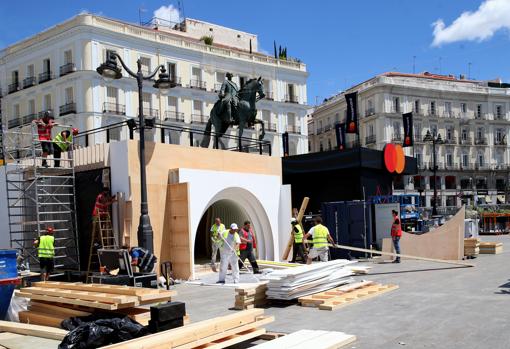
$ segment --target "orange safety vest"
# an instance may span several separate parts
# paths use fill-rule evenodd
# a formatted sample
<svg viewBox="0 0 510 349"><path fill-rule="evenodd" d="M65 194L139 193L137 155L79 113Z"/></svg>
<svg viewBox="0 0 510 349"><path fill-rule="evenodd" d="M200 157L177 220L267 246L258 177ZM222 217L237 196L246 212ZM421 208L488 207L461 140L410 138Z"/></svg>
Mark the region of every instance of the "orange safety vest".
<svg viewBox="0 0 510 349"><path fill-rule="evenodd" d="M394 237L400 237L402 236L402 232L401 223L399 218L396 218L393 223L391 229L391 236Z"/></svg>
<svg viewBox="0 0 510 349"><path fill-rule="evenodd" d="M248 238L248 234L251 233L252 239L253 240L252 243L254 250L256 247L256 241L255 236L252 229L251 228L249 232L242 228L240 234L243 238L247 239ZM246 250L247 246L247 244L243 242L239 245L239 249L242 250Z"/></svg>

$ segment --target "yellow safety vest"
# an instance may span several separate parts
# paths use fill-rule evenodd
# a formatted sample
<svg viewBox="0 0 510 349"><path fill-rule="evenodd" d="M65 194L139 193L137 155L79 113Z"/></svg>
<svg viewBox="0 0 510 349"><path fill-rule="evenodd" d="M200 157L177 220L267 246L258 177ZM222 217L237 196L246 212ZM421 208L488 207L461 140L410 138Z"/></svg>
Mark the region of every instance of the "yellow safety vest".
<svg viewBox="0 0 510 349"><path fill-rule="evenodd" d="M327 238L329 234L329 230L324 226L321 224L319 224L314 227L313 242L313 247L316 248L327 247L328 245L328 240Z"/></svg>
<svg viewBox="0 0 510 349"><path fill-rule="evenodd" d="M211 228L212 236L211 236L214 241L216 242L220 240L220 238L218 235L219 232L223 232L225 229L225 228L224 224L220 224L219 228L215 223Z"/></svg>
<svg viewBox="0 0 510 349"><path fill-rule="evenodd" d="M224 243L224 241L226 241L229 234L230 233L229 230L224 230L222 234L223 238L221 241L220 246L221 247L223 247ZM236 240L240 240L239 234L237 233L238 232L234 233L234 241ZM237 245L236 248L236 254L239 255L240 255L239 245ZM233 247L235 246L230 246Z"/></svg>
<svg viewBox="0 0 510 349"><path fill-rule="evenodd" d="M298 230L297 234L294 230L294 242L297 243L302 243L303 241L303 231L300 225L298 224L294 225Z"/></svg>
<svg viewBox="0 0 510 349"><path fill-rule="evenodd" d="M57 145L58 145L61 150L63 151L67 151L67 148L68 150L70 144L72 144L72 140L73 138L72 134L66 139L65 140L61 133L59 133L54 137L53 142Z"/></svg>
<svg viewBox="0 0 510 349"><path fill-rule="evenodd" d="M38 257L43 258L53 258L55 254L54 245L54 236L50 235L41 235L39 239L38 253Z"/></svg>

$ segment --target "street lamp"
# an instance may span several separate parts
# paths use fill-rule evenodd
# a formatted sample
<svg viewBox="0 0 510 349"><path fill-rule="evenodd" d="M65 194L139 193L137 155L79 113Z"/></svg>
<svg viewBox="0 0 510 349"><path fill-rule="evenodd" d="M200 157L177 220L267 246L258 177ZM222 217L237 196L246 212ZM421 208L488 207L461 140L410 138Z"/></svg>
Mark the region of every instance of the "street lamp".
<svg viewBox="0 0 510 349"><path fill-rule="evenodd" d="M436 144L441 144L444 142L443 141L440 134L434 135L431 134L430 130L428 130L423 140L425 142L432 142L432 147L433 147L432 151L433 159L433 168L432 168L434 180L434 197L432 211L432 215L434 216L438 214L437 211L437 169L438 169L436 161Z"/></svg>
<svg viewBox="0 0 510 349"><path fill-rule="evenodd" d="M170 80L164 65L159 65L149 76L144 76L141 67L141 60L137 59L137 73L130 70L119 55L114 52L108 52L107 58L106 62L102 63L96 70L106 81L122 78L121 68L117 64L117 58L122 66L130 76L136 78L138 87L139 113L139 130L140 134L139 147L140 169L141 193L141 203L139 224L137 234L139 247L140 246L154 252L153 245L153 230L151 225L148 211L145 154L145 129L146 127L143 112L142 88L144 80L151 80L159 72L159 76L152 87L159 89L163 93L176 86L174 82Z"/></svg>

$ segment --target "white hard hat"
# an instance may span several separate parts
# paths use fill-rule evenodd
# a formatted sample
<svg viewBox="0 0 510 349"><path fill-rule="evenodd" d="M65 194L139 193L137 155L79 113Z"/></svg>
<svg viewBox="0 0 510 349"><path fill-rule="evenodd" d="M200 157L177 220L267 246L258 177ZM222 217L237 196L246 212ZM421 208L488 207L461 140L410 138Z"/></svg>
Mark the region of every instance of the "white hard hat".
<svg viewBox="0 0 510 349"><path fill-rule="evenodd" d="M236 223L232 223L230 226L230 229L237 230L238 230L238 227Z"/></svg>
<svg viewBox="0 0 510 349"><path fill-rule="evenodd" d="M291 218L291 223L293 223L297 222L296 218Z"/></svg>

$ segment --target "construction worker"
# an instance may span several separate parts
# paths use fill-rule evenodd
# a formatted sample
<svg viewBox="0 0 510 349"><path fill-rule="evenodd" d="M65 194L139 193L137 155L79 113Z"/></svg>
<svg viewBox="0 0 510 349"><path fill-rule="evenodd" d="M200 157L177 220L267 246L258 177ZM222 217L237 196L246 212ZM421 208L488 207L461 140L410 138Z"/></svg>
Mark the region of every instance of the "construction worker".
<svg viewBox="0 0 510 349"><path fill-rule="evenodd" d="M391 235L394 248L396 253L400 255L400 244L399 242L402 235L402 231L401 224L400 220L398 216L398 212L396 210L392 210L393 222L391 228ZM400 258L398 255L395 260L391 263L400 263Z"/></svg>
<svg viewBox="0 0 510 349"><path fill-rule="evenodd" d="M240 251L239 268L243 267L244 260L245 261L247 257L253 269L253 274L258 274L260 273L258 265L256 259L254 251L256 248L256 239L253 230L252 230L250 221L245 221L242 229L239 234L241 242L239 249Z"/></svg>
<svg viewBox="0 0 510 349"><path fill-rule="evenodd" d="M222 243L220 247L220 262L219 281L216 283L224 284L228 268L230 264L232 272L233 280L234 284L239 282L239 273L238 256L239 246L241 242L238 232L238 227L236 223L232 223L229 230L226 230L220 235L222 239Z"/></svg>
<svg viewBox="0 0 510 349"><path fill-rule="evenodd" d="M311 248L307 258L307 264L311 264L313 259L319 257L322 262L328 262L328 257L329 251L328 242L334 245L334 241L331 236L329 232L328 228L322 225L322 219L319 215L314 220L315 225L313 226L305 236L305 239L308 239L308 237L312 237L313 241L313 247Z"/></svg>
<svg viewBox="0 0 510 349"><path fill-rule="evenodd" d="M111 197L109 188L105 187L103 187L101 192L96 196L93 212L92 211L93 220L97 219L100 215L105 215L109 213L109 207L110 207L112 203L116 201L116 195L112 196Z"/></svg>
<svg viewBox="0 0 510 349"><path fill-rule="evenodd" d="M295 263L296 261L296 257L299 256L303 264L306 261L304 253L304 247L303 236L304 238L303 230L301 226L294 217L291 220L292 229L293 233L292 234L294 239L293 246L293 254L292 258L291 263Z"/></svg>
<svg viewBox="0 0 510 349"><path fill-rule="evenodd" d="M216 272L216 265L217 253L221 245L222 240L220 234L222 234L225 230L225 226L221 222L221 220L218 216L215 220L214 224L211 226L210 230L211 236L212 246L211 266L214 272Z"/></svg>
<svg viewBox="0 0 510 349"><path fill-rule="evenodd" d="M34 241L34 246L37 248L40 265L40 270L42 281L48 281L50 272L53 272L54 266L54 260L55 252L54 243L55 239L53 233L54 235L54 227L47 227L45 234L40 236L39 238Z"/></svg>
<svg viewBox="0 0 510 349"><path fill-rule="evenodd" d="M55 136L53 140L53 146L54 166L55 168L60 167L61 154L68 151L69 147L73 142L73 136L76 136L78 133L78 129L73 127L71 131L67 130L62 131Z"/></svg>
<svg viewBox="0 0 510 349"><path fill-rule="evenodd" d="M131 265L138 267L139 271L143 273L150 273L154 272L155 266L157 262L157 257L147 249L140 247L133 247L129 249L129 253L131 257Z"/></svg>
<svg viewBox="0 0 510 349"><path fill-rule="evenodd" d="M53 145L51 137L51 131L54 126L57 125L54 121L53 112L49 110L44 113L43 117L33 121L37 126L38 138L41 144L42 150L42 155L43 159L42 164L43 167L49 167L46 160L47 156L53 153Z"/></svg>

